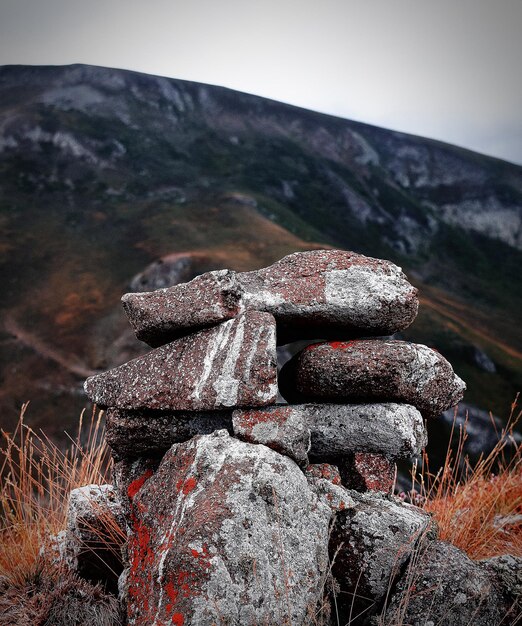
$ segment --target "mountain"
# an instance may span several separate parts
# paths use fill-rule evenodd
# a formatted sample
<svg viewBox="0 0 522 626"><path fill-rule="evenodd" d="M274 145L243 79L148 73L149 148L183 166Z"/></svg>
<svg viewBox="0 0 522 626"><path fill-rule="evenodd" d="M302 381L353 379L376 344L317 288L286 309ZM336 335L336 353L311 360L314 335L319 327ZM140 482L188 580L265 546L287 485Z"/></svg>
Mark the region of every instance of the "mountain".
<svg viewBox="0 0 522 626"><path fill-rule="evenodd" d="M522 289L522 168L450 145L321 114L223 88L107 68L77 65L60 67L6 66L0 68L0 269L2 284L0 340L0 404L3 428L11 428L22 401L32 401L29 417L33 424L60 429L75 422L85 400L80 384L88 374L120 363L141 350L132 338L120 309L119 298L132 285L136 289L159 285L179 274L183 281L204 270L227 267L244 271L265 265L292 251L332 245L396 261L420 289L421 311L415 324L401 336L434 346L449 358L469 386L466 402L504 417L522 382Z"/></svg>

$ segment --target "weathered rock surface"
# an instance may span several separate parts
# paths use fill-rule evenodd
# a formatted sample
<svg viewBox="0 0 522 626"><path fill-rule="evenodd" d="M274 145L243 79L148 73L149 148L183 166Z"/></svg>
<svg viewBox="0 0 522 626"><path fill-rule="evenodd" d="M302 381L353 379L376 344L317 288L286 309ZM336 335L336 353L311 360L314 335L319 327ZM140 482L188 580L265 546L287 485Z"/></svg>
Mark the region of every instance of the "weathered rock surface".
<svg viewBox="0 0 522 626"><path fill-rule="evenodd" d="M187 440L198 434L209 434L217 430L225 429L232 433L232 412L227 410L203 412L186 411L176 412L150 411L134 411L110 408L106 412L106 423L105 438L117 459L132 459L160 455L167 451L175 443L179 443Z"/></svg>
<svg viewBox="0 0 522 626"><path fill-rule="evenodd" d="M221 409L236 406L261 406L275 403L277 396L277 375L275 321L271 315L262 312L250 311L217 326L177 340L154 350L145 355L104 373L88 378L85 384L85 391L92 401L102 407L110 406L123 409L192 410L206 410Z"/></svg>
<svg viewBox="0 0 522 626"><path fill-rule="evenodd" d="M463 552L454 546L443 541L434 541L421 548L418 556L402 577L397 586L384 613L384 623L391 625L401 623L417 626L434 626L440 624L447 626L461 626L466 623L475 626L497 626L517 623L516 616L520 617L520 603L518 609L514 604L515 600L499 578L481 564L472 560Z"/></svg>
<svg viewBox="0 0 522 626"><path fill-rule="evenodd" d="M386 493L392 493L395 480L396 466L387 458L381 454L363 453L356 453L342 458L339 464L339 469L342 480L342 484L347 488L362 492L369 491L378 491Z"/></svg>
<svg viewBox="0 0 522 626"><path fill-rule="evenodd" d="M240 304L242 291L238 282L236 273L228 270L218 270L200 275L189 282L150 292L125 294L122 298L123 307L136 334L137 338L154 347L160 346L190 332L211 326L234 317L243 310Z"/></svg>
<svg viewBox="0 0 522 626"><path fill-rule="evenodd" d="M466 385L454 372L449 362L437 352L424 345L395 340L366 339L346 342L333 342L310 345L288 362L280 372L280 391L288 402L310 401L369 402L401 402L413 405L426 417L435 417L461 400Z"/></svg>
<svg viewBox="0 0 522 626"><path fill-rule="evenodd" d="M100 485L91 484L71 491L69 503L64 553L65 560L81 577L93 582L102 582L112 588L116 587L118 577L123 568L121 552L126 527L121 502L113 486L108 484Z"/></svg>
<svg viewBox="0 0 522 626"><path fill-rule="evenodd" d="M161 461L161 457L140 457L133 460L124 459L114 463L112 475L114 486L118 494L124 512L125 520L130 522L131 516L131 506L133 498L146 481L156 472Z"/></svg>
<svg viewBox="0 0 522 626"><path fill-rule="evenodd" d="M278 431L272 426L270 447L281 446L297 446L302 444L302 433L306 426L311 432L311 444L308 454L316 460L335 457L341 457L351 453L361 452L382 454L392 458L407 458L418 455L427 442L425 429L421 414L412 406L393 403L382 404L318 404L280 405L251 410L238 410L234 412L234 429L249 431L250 440L255 442L257 430L251 429L243 421L263 424L272 422L298 425L293 433L290 427L285 430L285 443L278 435ZM258 439L256 443L266 443Z"/></svg>
<svg viewBox="0 0 522 626"><path fill-rule="evenodd" d="M410 326L416 315L418 307L417 290L409 283L399 267L390 262L340 250L315 250L288 255L269 267L250 272L237 273L226 270L211 272L198 277L191 282L153 292L138 294L126 294L122 299L125 310L138 338L154 346L160 345L188 332L231 318L241 311L252 309L269 312L275 316L278 324L278 343L284 343L297 339L324 337L344 338L365 335L388 335Z"/></svg>
<svg viewBox="0 0 522 626"><path fill-rule="evenodd" d="M155 474L146 480L133 498L133 529L129 542L129 571L123 579L128 598L127 611L130 625L175 624L226 624L246 626L257 624L302 624L321 598L321 575L327 567L328 528L332 512L311 490L303 473L294 462L264 446L245 443L230 437L225 430L175 445L167 452Z"/></svg>
<svg viewBox="0 0 522 626"><path fill-rule="evenodd" d="M233 433L239 438L250 443L263 444L293 459L299 464L308 464L308 452L310 448L310 431L305 414L301 411L297 411L287 406L275 406L269 411L261 409L249 409L237 410L233 412Z"/></svg>
<svg viewBox="0 0 522 626"><path fill-rule="evenodd" d="M342 486L339 470L336 466L326 463L308 465L305 470L305 475L310 486L322 501L323 501L335 512L342 511L349 507L354 507L354 502L346 488Z"/></svg>
<svg viewBox="0 0 522 626"><path fill-rule="evenodd" d="M401 568L410 556L418 540L428 532L431 524L429 515L418 508L375 493L360 493L349 490L349 494L355 502L354 507L338 512L330 539L330 556L333 561L332 573L340 586L340 593L337 599L341 615L347 618L353 608L354 616L364 610L369 615L376 610L384 599L388 590L401 572Z"/></svg>

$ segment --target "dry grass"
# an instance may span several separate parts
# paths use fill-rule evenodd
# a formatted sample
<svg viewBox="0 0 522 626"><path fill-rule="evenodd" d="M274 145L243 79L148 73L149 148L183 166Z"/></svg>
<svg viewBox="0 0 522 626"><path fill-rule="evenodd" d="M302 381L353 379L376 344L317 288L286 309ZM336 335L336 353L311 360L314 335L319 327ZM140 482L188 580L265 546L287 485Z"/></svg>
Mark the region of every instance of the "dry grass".
<svg viewBox="0 0 522 626"><path fill-rule="evenodd" d="M466 552L469 557L476 560L506 554L522 556L522 443L517 444L513 436L513 429L521 417L522 413L517 404L518 396L512 405L509 419L506 426L498 435L498 442L490 454L484 456L472 467L462 452L466 438L466 424L458 431L458 445L454 454L449 445L444 467L434 475L429 470L429 459L425 456L420 471L413 475L413 491L418 494L418 501L425 510L432 513L439 526L440 538L451 543Z"/></svg>
<svg viewBox="0 0 522 626"><path fill-rule="evenodd" d="M0 577L4 577L11 584L22 584L33 576L41 567L40 553L50 537L65 528L69 496L72 489L88 484L108 482L110 467L110 454L104 440L100 414L94 415L85 424L82 413L76 438L71 440L67 450L62 451L42 433L38 434L24 423L25 405L22 410L16 430L11 434L2 431L3 443L0 453L0 478L2 482L0 497Z"/></svg>

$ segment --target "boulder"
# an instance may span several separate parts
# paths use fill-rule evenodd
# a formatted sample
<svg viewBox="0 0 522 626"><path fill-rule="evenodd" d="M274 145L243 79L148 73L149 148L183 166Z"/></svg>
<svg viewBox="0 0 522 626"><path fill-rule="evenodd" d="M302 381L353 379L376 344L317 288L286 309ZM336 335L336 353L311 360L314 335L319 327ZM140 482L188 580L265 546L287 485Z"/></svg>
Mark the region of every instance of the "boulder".
<svg viewBox="0 0 522 626"><path fill-rule="evenodd" d="M128 523L131 517L131 506L135 495L143 485L156 471L161 461L161 457L156 457L141 457L134 459L125 459L114 462L112 476L114 485L123 508L125 520Z"/></svg>
<svg viewBox="0 0 522 626"><path fill-rule="evenodd" d="M462 400L465 384L454 372L449 362L436 351L424 345L395 340L364 339L345 342L330 342L310 345L298 354L281 369L280 376L280 391L288 402L314 401L349 402L399 402L413 405L426 417L435 417Z"/></svg>
<svg viewBox="0 0 522 626"><path fill-rule="evenodd" d="M441 624L448 626L460 626L464 624L473 624L473 626L491 626L515 624L520 617L522 608L500 577L482 563L473 561L462 551L450 544L442 541L432 541L421 547L416 556L405 571L377 623L393 624L402 623L414 626L434 626Z"/></svg>
<svg viewBox="0 0 522 626"><path fill-rule="evenodd" d="M246 409L233 411L233 431L235 436L247 442L265 445L293 459L299 464L308 466L308 452L310 448L310 430L304 413L287 406L274 406L272 410Z"/></svg>
<svg viewBox="0 0 522 626"><path fill-rule="evenodd" d="M234 410L233 419L235 432L242 437L245 432L250 441L265 444L281 451L286 448L301 446L301 453L304 449L306 428L311 432L311 441L309 455L318 461L360 452L381 454L393 458L407 458L418 455L427 442L423 420L419 412L413 406L390 403L384 404L320 404L280 405L256 409ZM279 429L279 424L285 425L284 438ZM264 431L264 424L269 424ZM250 424L258 426L250 428Z"/></svg>
<svg viewBox="0 0 522 626"><path fill-rule="evenodd" d="M240 273L224 270L204 274L187 283L153 292L123 295L123 305L138 338L155 347L189 332L229 319L242 311L251 309L269 312L276 318L278 326L278 342L282 344L296 339L313 338L342 338L366 335L388 335L410 326L416 315L418 307L417 291L407 280L401 269L392 263L341 250L316 250L291 254L270 266L256 271Z"/></svg>
<svg viewBox="0 0 522 626"><path fill-rule="evenodd" d="M118 459L131 459L161 455L165 452L175 443L179 443L187 440L198 434L209 434L217 430L225 429L232 433L232 412L226 410L205 412L187 411L169 412L148 410L136 411L109 408L106 412L106 423L105 438L114 455Z"/></svg>
<svg viewBox="0 0 522 626"><path fill-rule="evenodd" d="M330 557L332 561L332 573L340 588L337 602L341 616L347 620L351 614L356 615L362 613L369 615L376 611L401 573L401 569L409 558L419 539L429 533L431 524L430 516L420 509L396 499L375 493L359 493L355 491L348 491L355 505L337 513L330 539Z"/></svg>
<svg viewBox="0 0 522 626"><path fill-rule="evenodd" d="M132 529L128 543L129 567L122 581L127 599L128 625L175 624L196 624L203 626L214 624L304 624L322 598L322 575L328 567L327 545L331 510L310 488L303 473L294 462L262 445L252 445L230 437L226 431L219 431L211 435L197 436L187 442L176 444L166 453L158 469L134 494L132 508Z"/></svg>
<svg viewBox="0 0 522 626"><path fill-rule="evenodd" d="M71 490L67 518L65 558L65 562L83 578L95 583L101 582L110 589L116 589L118 577L123 569L121 549L125 540L126 528L122 506L116 491L112 485L106 484L100 485L93 484Z"/></svg>
<svg viewBox="0 0 522 626"><path fill-rule="evenodd" d="M227 408L235 406L261 406L274 403L277 398L277 373L275 327L274 317L266 313L250 311L217 326L177 340L154 350L143 356L101 374L88 378L85 384L85 390L90 399L99 406L138 410L147 409L180 411L187 410L201 411Z"/></svg>
<svg viewBox="0 0 522 626"><path fill-rule="evenodd" d="M332 510L335 513L355 506L354 502L349 493L342 485L339 470L336 466L326 463L310 464L305 468L305 475L310 486L321 500L327 504Z"/></svg>

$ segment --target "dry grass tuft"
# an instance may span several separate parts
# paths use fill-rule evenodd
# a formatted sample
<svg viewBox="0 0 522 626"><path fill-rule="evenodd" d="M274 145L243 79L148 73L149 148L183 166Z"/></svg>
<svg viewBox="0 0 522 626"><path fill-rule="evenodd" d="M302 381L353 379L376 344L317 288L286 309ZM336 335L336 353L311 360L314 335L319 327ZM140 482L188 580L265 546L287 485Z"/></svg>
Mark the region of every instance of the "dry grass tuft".
<svg viewBox="0 0 522 626"><path fill-rule="evenodd" d="M498 442L490 454L480 457L479 461L472 467L463 453L463 447L466 440L466 423L459 429L457 450L454 454L449 445L444 466L436 475L430 473L428 459L425 454L420 472L413 473L413 492L417 494L417 502L427 511L433 515L439 526L440 538L451 543L466 552L470 558L477 560L505 554L522 556L522 443L517 444L512 431L522 415L517 403L518 395L512 405L509 419L506 426L498 435Z"/></svg>
<svg viewBox="0 0 522 626"><path fill-rule="evenodd" d="M11 435L2 430L3 443L0 453L0 478L2 482L0 497L0 578L13 585L23 585L41 571L41 549L46 546L50 536L64 529L66 524L69 495L72 489L91 483L106 483L110 472L110 454L104 440L100 414L93 413L86 425L81 415L76 439L71 439L69 449L62 451L42 433L38 434L23 422L27 405L23 406L16 430Z"/></svg>

